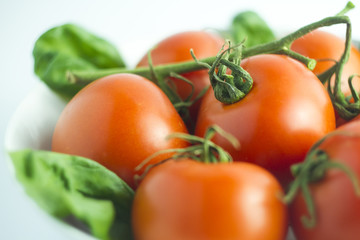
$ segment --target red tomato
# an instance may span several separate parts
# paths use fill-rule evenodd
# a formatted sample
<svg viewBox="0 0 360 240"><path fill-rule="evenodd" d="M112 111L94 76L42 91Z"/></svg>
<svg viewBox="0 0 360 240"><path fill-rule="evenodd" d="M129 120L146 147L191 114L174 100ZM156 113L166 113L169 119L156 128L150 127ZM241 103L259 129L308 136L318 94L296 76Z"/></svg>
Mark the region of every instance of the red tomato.
<svg viewBox="0 0 360 240"><path fill-rule="evenodd" d="M360 235L360 197L355 194L354 187L349 178L344 172L337 169L329 169L324 178L314 183L309 184L311 195L315 206L316 222L314 227L309 229L304 227L301 222L300 217L308 215L308 211L305 205L303 195L300 191L290 206L292 225L297 239L306 240L317 240L321 239L332 240L344 239L349 240L358 240ZM331 161L339 162L349 167L355 174L359 181L360 177L360 121L355 121L344 125L336 131L317 147L327 153Z"/></svg>
<svg viewBox="0 0 360 240"><path fill-rule="evenodd" d="M285 56L267 54L251 57L242 61L241 65L253 78L253 87L246 97L238 102L230 105L225 105L216 100L212 90L205 95L200 109L196 130L196 135L203 136L207 128L212 125L218 125L238 139L241 145L240 149L236 149L220 136L215 136L213 141L229 152L235 161L245 161L254 163L264 167L272 172L283 184L287 184L291 178L289 167L295 163L302 161L310 147L321 137L335 128L335 118L331 101L326 90L313 73L300 63Z"/></svg>
<svg viewBox="0 0 360 240"><path fill-rule="evenodd" d="M169 134L177 132L187 132L185 125L167 97L155 84L144 78L133 74L116 74L105 77L90 84L78 93L66 106L58 121L53 135L52 146L53 151L83 156L97 161L114 172L132 187L135 188L134 177L135 167L150 155L163 149L184 147L188 145L182 140L177 139L165 140ZM153 163L167 156L163 156L153 159Z"/></svg>
<svg viewBox="0 0 360 240"><path fill-rule="evenodd" d="M291 47L291 49L301 54L314 59L319 60L323 59L324 61L318 61L316 66L314 70L313 70L315 74L320 74L334 65L334 61L328 60L331 59L338 61L341 57L343 53L345 47L345 43L344 39L330 33L318 30L316 30L294 41ZM342 90L346 96L352 95L351 94L348 84L348 79L351 75L356 74L360 74L360 52L353 46L351 49L349 61L348 61L343 70L343 74L341 78ZM357 90L360 88L360 81L354 79L353 83Z"/></svg>
<svg viewBox="0 0 360 240"><path fill-rule="evenodd" d="M190 49L193 49L195 56L199 59L215 56L224 44L224 40L220 37L211 33L203 31L191 31L187 32L184 32L173 35L159 42L151 52L152 61L154 66L162 64L181 62L188 61L193 59L190 53ZM183 74L182 75L194 84L194 97L198 95L202 89L210 85L210 82L207 70L200 70ZM183 81L178 79L172 79L176 87L176 91L183 100L191 94L191 86ZM190 114L193 120L195 121L200 103L198 100L190 109ZM138 64L138 67L143 66L148 66L147 54L145 55Z"/></svg>
<svg viewBox="0 0 360 240"><path fill-rule="evenodd" d="M281 200L282 188L276 179L267 171L253 164L245 163L229 163L207 164L186 159L181 160L171 160L151 169L139 186L135 195L132 211L132 220L135 239L140 240L234 240L242 239L251 240L274 240L285 239L288 226L287 219L287 208Z"/></svg>

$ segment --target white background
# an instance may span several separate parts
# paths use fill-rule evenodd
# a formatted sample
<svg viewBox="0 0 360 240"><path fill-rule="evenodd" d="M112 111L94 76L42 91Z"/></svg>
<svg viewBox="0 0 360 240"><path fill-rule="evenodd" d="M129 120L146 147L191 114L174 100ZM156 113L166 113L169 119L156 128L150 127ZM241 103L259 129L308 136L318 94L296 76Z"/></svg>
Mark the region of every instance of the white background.
<svg viewBox="0 0 360 240"><path fill-rule="evenodd" d="M180 31L210 28L224 29L228 27L233 16L240 11L250 9L257 11L269 24L275 31L293 30L310 22L338 13L347 2L343 0L304 0L300 1L262 0L222 0L218 1L206 0L146 0L142 1L128 0L109 1L71 0L54 1L46 0L0 0L0 142L2 151L0 155L0 239L31 239L41 240L46 239L59 240L68 238L59 233L32 201L25 197L23 192L12 176L4 159L4 139L6 128L16 108L24 97L40 82L33 73L32 47L35 41L43 32L54 26L69 22L80 24L89 30L107 39L116 45L126 61L131 66L154 44L161 39L169 35ZM353 3L358 6L348 14L352 18L354 38L360 39L360 0L354 0ZM344 32L344 26L330 29L342 36Z"/></svg>

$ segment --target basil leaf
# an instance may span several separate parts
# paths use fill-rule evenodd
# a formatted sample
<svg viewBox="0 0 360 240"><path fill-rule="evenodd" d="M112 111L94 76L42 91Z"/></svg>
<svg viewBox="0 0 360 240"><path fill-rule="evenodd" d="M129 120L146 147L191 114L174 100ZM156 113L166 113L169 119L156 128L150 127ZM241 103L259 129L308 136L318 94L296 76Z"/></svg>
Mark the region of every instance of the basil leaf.
<svg viewBox="0 0 360 240"><path fill-rule="evenodd" d="M130 221L131 209L134 193L130 187L115 174L96 162L85 158L81 157L46 151L41 151L26 149L9 153L15 169L17 179L21 182L24 187L27 194L35 200L39 206L54 216L63 220L71 217L76 219L89 228L89 231L96 237L103 239L117 239L128 240L133 239L131 229Z"/></svg>
<svg viewBox="0 0 360 240"><path fill-rule="evenodd" d="M256 13L252 11L245 11L236 15L233 19L232 24L230 29L230 33L234 42L239 44L245 40L244 45L247 47L255 46L256 45L269 42L275 40L275 35L263 19Z"/></svg>
<svg viewBox="0 0 360 240"><path fill-rule="evenodd" d="M52 28L41 35L35 43L33 51L34 63L34 70L41 80L45 82L50 88L67 97L71 97L77 93L85 84L74 84L65 76L68 70L91 70L111 68L125 68L124 62L117 50L114 46L105 40L97 36L74 24L65 24L60 26Z"/></svg>

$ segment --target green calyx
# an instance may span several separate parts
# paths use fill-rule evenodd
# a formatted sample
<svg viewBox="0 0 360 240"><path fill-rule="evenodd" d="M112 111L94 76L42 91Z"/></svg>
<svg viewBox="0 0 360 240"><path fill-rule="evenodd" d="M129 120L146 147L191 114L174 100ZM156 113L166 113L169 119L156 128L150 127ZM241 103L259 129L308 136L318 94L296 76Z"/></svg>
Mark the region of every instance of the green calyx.
<svg viewBox="0 0 360 240"><path fill-rule="evenodd" d="M228 42L228 48L224 50L225 44L220 51L211 65L198 61L192 52L193 57L197 63L204 66L208 68L209 70L208 74L210 79L211 85L214 91L215 98L221 102L225 104L231 104L239 101L246 96L247 93L252 89L253 81L249 73L244 70L240 65L242 57L241 52L243 46L242 43L232 47L230 42ZM228 70L231 70L229 75Z"/></svg>
<svg viewBox="0 0 360 240"><path fill-rule="evenodd" d="M247 72L240 66L241 56L241 52L242 45L232 48L229 42L229 48L227 49L217 56L217 58L214 63L211 67L209 71L209 75L211 84L213 88L216 99L223 103L227 104L231 104L239 101L246 96L251 89L253 84L253 80L248 72ZM229 60L230 51L234 51L233 59ZM227 74L228 68L231 72L231 74Z"/></svg>
<svg viewBox="0 0 360 240"><path fill-rule="evenodd" d="M203 138L194 135L183 133L175 133L168 136L168 139L178 138L188 142L190 145L189 147L172 149L168 149L156 152L147 158L140 164L134 170L139 171L145 167L144 173L140 176L135 176L135 181L137 182L143 178L147 173L150 169L169 160L173 159L178 160L185 159L191 159L199 162L208 163L228 163L232 162L232 158L230 154L223 149L223 148L211 141L212 138L217 134L223 137L231 143L235 148L239 148L240 144L236 138L230 134L226 132L218 126L214 125L208 128ZM151 164L147 165L151 159L166 153L174 153L171 157L163 160L155 164Z"/></svg>
<svg viewBox="0 0 360 240"><path fill-rule="evenodd" d="M161 155L165 153L174 153L170 159L178 159L189 158L200 162L209 163L228 163L233 161L231 155L224 150L218 145L211 141L215 134L219 134L231 143L235 148L239 148L240 145L237 139L233 136L225 131L217 125L213 125L208 128L203 138L194 135L183 133L175 133L171 134L166 138L171 139L176 138L181 139L191 144L189 147L172 149L168 149L157 152L150 156L146 159L139 165L136 168L137 171L144 167L149 161L157 156Z"/></svg>

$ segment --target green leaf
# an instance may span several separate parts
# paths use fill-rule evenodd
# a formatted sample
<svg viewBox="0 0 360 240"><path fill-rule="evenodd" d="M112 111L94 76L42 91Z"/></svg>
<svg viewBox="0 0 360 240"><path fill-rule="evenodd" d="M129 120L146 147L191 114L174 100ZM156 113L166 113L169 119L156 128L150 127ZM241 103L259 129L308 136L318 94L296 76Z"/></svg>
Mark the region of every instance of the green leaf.
<svg viewBox="0 0 360 240"><path fill-rule="evenodd" d="M14 165L17 179L22 183L28 195L34 199L40 207L44 209L52 215L60 219L64 219L73 217L87 227L90 232L96 237L107 240L116 239L129 240L133 239L130 224L131 209L134 193L130 187L115 174L96 162L82 157L75 156L46 151L38 151L26 149L18 151L11 152L10 156Z"/></svg>
<svg viewBox="0 0 360 240"><path fill-rule="evenodd" d="M84 87L84 84L76 84L70 81L66 76L67 71L72 70L90 70L113 68L125 68L124 62L117 50L114 46L105 40L97 36L74 24L65 24L60 26L52 28L40 36L36 42L33 50L34 64L34 70L41 80L45 82L48 86L57 92L67 97L71 97L77 93L80 89Z"/></svg>
<svg viewBox="0 0 360 240"><path fill-rule="evenodd" d="M236 15L233 20L230 30L230 34L232 38L235 43L242 43L245 39L244 45L247 47L255 46L256 45L269 42L275 40L275 35L264 20L256 13L252 11L245 11Z"/></svg>

